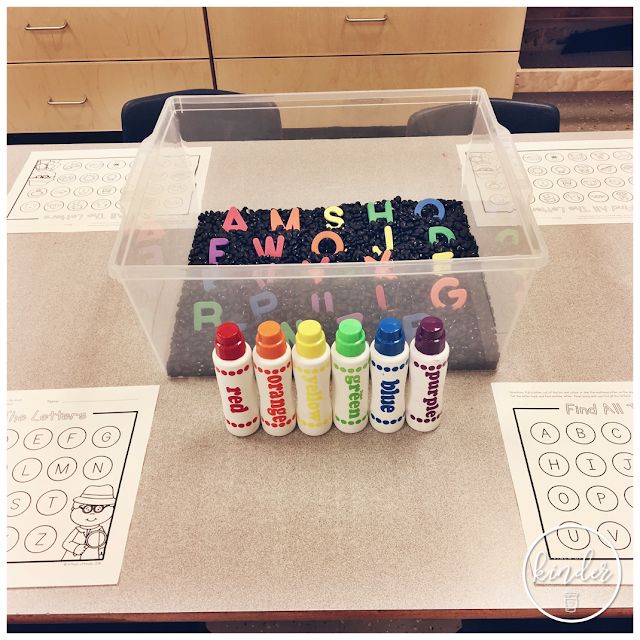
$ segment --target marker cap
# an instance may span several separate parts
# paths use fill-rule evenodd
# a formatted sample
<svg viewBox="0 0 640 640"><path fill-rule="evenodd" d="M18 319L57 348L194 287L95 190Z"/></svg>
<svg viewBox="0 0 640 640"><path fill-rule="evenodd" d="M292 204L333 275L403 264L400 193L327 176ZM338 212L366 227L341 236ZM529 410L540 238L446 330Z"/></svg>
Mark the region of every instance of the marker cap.
<svg viewBox="0 0 640 640"><path fill-rule="evenodd" d="M284 334L280 327L279 323L273 320L269 320L261 323L258 327L256 338L256 351L259 356L266 359L276 359L286 353L286 342Z"/></svg>
<svg viewBox="0 0 640 640"><path fill-rule="evenodd" d="M396 318L383 318L379 324L375 336L375 348L380 354L388 356L395 356L401 354L405 347L405 336L403 330L401 321Z"/></svg>
<svg viewBox="0 0 640 640"><path fill-rule="evenodd" d="M340 322L336 335L336 351L341 355L348 357L355 357L360 355L365 351L366 345L365 333L360 322L356 319L350 318Z"/></svg>
<svg viewBox="0 0 640 640"><path fill-rule="evenodd" d="M300 323L297 329L296 338L296 351L302 357L311 359L320 357L325 353L326 347L326 339L320 323L314 320L305 320Z"/></svg>
<svg viewBox="0 0 640 640"><path fill-rule="evenodd" d="M441 319L435 316L428 316L421 320L416 332L415 339L415 346L418 351L427 355L436 355L444 351L446 335L443 322Z"/></svg>
<svg viewBox="0 0 640 640"><path fill-rule="evenodd" d="M222 360L231 361L239 359L245 354L246 348L243 334L239 327L235 323L229 322L223 322L217 329L215 335L214 346L216 355Z"/></svg>

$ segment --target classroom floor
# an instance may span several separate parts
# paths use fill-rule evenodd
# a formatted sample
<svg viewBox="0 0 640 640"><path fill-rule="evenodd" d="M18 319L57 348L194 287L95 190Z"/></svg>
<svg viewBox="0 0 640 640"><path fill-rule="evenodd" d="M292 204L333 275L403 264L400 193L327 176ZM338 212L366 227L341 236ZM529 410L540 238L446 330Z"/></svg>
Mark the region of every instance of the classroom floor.
<svg viewBox="0 0 640 640"><path fill-rule="evenodd" d="M209 623L208 628L202 623L137 624L37 625L8 625L8 632L33 632L48 631L70 633L111 632L188 632L251 633L314 632L363 633L415 632L426 633L437 631L457 631L459 627L455 621L441 621L407 619L403 620L348 620L265 622L231 622ZM532 102L545 102L557 105L561 114L561 131L631 130L633 126L633 96L631 92L598 92L594 93L523 93L514 95L515 99ZM590 632L621 632L628 633L632 631L632 619L609 619L603 618L580 624L580 629L567 629L567 625L549 620L470 620L463 623L460 632L532 632L536 633L573 631Z"/></svg>

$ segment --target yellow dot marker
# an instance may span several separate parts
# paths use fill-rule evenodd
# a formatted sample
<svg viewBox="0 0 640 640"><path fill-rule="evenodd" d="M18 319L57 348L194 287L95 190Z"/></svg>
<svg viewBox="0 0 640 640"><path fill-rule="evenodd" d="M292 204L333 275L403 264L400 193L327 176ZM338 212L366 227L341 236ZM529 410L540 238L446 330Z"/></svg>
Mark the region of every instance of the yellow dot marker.
<svg viewBox="0 0 640 640"><path fill-rule="evenodd" d="M315 320L305 320L299 324L296 335L296 351L302 357L310 359L319 358L325 353L326 347L326 339L320 323Z"/></svg>

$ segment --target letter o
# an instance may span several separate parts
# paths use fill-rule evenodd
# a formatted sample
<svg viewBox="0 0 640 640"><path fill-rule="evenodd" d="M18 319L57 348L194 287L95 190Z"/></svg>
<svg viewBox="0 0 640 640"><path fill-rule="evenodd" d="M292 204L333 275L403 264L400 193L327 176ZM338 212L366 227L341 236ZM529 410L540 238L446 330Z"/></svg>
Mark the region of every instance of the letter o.
<svg viewBox="0 0 640 640"><path fill-rule="evenodd" d="M338 253L344 251L344 243L342 239L335 232L331 231L322 231L315 236L312 242L311 247L312 252L320 255L319 246L320 242L325 239L329 239L333 241L335 245L335 249L333 253Z"/></svg>

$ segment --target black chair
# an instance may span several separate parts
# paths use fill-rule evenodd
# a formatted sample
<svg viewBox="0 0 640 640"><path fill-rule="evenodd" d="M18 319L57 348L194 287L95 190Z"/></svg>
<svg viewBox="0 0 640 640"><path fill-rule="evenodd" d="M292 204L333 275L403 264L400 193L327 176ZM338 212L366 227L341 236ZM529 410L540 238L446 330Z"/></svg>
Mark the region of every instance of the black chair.
<svg viewBox="0 0 640 640"><path fill-rule="evenodd" d="M186 141L257 140L278 139L282 138L282 128L279 110L274 103L252 103L252 109L246 109L247 104L230 102L222 104L208 104L200 107L196 104L190 104L186 110L176 112L182 139ZM189 89L147 96L130 100L122 108L121 115L123 142L140 142L152 133L165 102L170 96L209 95L238 95L237 92L207 89Z"/></svg>
<svg viewBox="0 0 640 640"><path fill-rule="evenodd" d="M532 133L559 132L560 118L559 110L555 105L525 102L503 99L491 99L491 103L498 122L512 133ZM413 114L407 124L406 136L449 135L469 135L472 131L478 105L461 103L428 108Z"/></svg>

